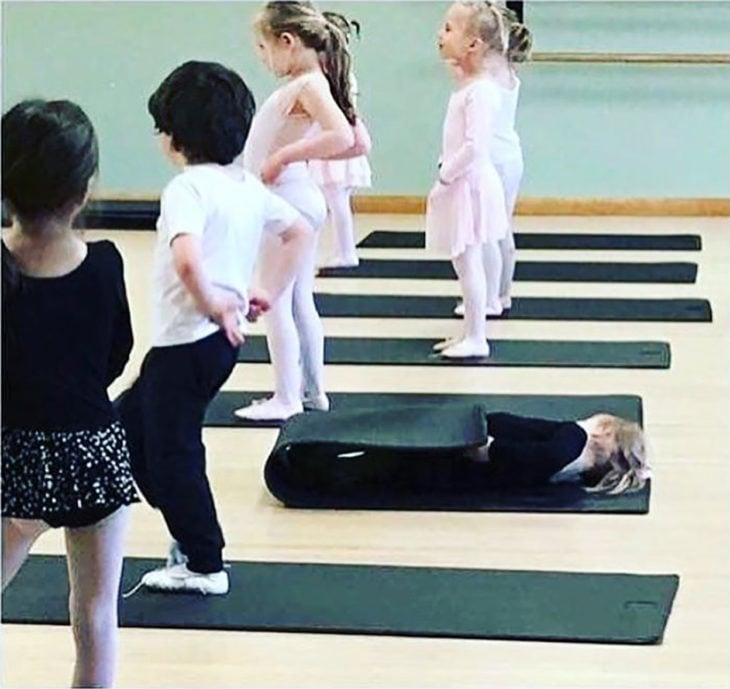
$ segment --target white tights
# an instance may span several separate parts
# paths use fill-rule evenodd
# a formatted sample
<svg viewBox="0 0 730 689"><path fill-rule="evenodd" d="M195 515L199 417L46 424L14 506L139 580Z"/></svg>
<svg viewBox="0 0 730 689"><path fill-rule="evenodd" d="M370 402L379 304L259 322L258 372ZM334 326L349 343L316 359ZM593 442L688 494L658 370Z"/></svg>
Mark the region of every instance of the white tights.
<svg viewBox="0 0 730 689"><path fill-rule="evenodd" d="M499 242L502 263L498 290L499 296L503 302L510 298L516 263L516 251L513 219L516 202L523 173L523 161L521 156L495 165L498 174L503 184L508 222L507 236Z"/></svg>
<svg viewBox="0 0 730 689"><path fill-rule="evenodd" d="M123 507L98 523L87 527L65 529L67 560L70 588L69 609L76 650L72 687L113 687L116 670L118 633L117 608L123 558L123 546L130 508ZM44 521L8 518L2 517L2 590L10 583L26 559L35 541L49 527Z"/></svg>
<svg viewBox="0 0 730 689"><path fill-rule="evenodd" d="M483 260L483 252L482 245L473 245L467 247L463 253L453 259L453 265L458 277L464 301L464 340L483 343L486 339L486 330L487 282Z"/></svg>
<svg viewBox="0 0 730 689"><path fill-rule="evenodd" d="M284 418L301 411L303 401L313 400L318 408L328 405L324 391L324 336L323 327L314 300L314 285L316 270L317 240L301 259L294 279L274 302L264 320L267 330L267 342L275 376L275 392L272 398L260 404L239 410L237 414L245 418L262 419ZM309 177L306 164L287 167L272 190L298 210L314 229L317 239L327 213L324 196ZM260 269L267 270L267 255L278 250L278 240L266 237L263 242Z"/></svg>
<svg viewBox="0 0 730 689"><path fill-rule="evenodd" d="M503 278L504 267L503 262L502 242L493 241L481 244L481 257L485 282L486 314L495 315L501 313L502 309L500 298L502 294L500 285Z"/></svg>
<svg viewBox="0 0 730 689"><path fill-rule="evenodd" d="M313 245L302 259L297 275L275 302L265 317L267 329L267 341L275 376L275 400L285 407L298 408L303 399L315 399L323 395L324 361L324 335L322 323L316 308L313 296L317 247Z"/></svg>
<svg viewBox="0 0 730 689"><path fill-rule="evenodd" d="M354 224L351 203L352 188L335 185L325 185L322 189L329 211L332 226L335 234L336 250L336 259L344 263L357 263Z"/></svg>

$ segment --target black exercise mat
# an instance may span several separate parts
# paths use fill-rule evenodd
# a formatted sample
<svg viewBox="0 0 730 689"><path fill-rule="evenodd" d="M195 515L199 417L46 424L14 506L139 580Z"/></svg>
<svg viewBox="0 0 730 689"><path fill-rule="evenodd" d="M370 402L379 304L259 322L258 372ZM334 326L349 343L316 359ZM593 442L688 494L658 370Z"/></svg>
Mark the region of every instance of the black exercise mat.
<svg viewBox="0 0 730 689"><path fill-rule="evenodd" d="M468 402L460 404L450 400L443 404L384 405L359 409L337 408L327 413L299 414L284 423L265 465L264 478L270 493L287 507L313 509L440 511L483 511L600 513L646 514L649 508L650 486L648 482L640 491L621 495L594 494L573 483L548 484L537 466L534 471L515 474L495 471L489 462L475 461L471 452L487 443L489 430L486 415L495 408Z"/></svg>
<svg viewBox="0 0 730 689"><path fill-rule="evenodd" d="M124 627L318 633L633 644L660 644L680 579L675 575L557 572L265 562L233 562L230 569L231 591L225 596L176 595L140 591L120 603L120 625ZM31 556L3 597L3 623L68 625L67 569L62 556ZM122 589L130 589L146 570L161 566L161 560L126 558Z"/></svg>
<svg viewBox="0 0 730 689"><path fill-rule="evenodd" d="M487 358L447 359L432 350L435 339L332 337L325 340L325 364L464 366L553 367L625 368L662 369L670 367L670 345L662 342L598 342L576 341L502 340L490 340L491 355ZM270 362L265 336L249 336L239 351L238 361L242 363L266 363Z"/></svg>
<svg viewBox="0 0 730 689"><path fill-rule="evenodd" d="M699 251L702 247L700 235L667 234L661 235L550 233L529 233L519 232L514 234L517 249L598 250L640 250ZM365 236L357 246L364 248L397 248L412 249L425 248L425 232L397 231L374 231Z"/></svg>
<svg viewBox="0 0 730 689"><path fill-rule="evenodd" d="M609 413L642 423L642 405L640 397L631 395L498 395L380 392L370 393L349 392L340 393L328 393L332 409L360 409L407 406L417 404L481 404L491 411L504 411L522 415L555 419L575 419L584 418L599 412ZM254 400L268 397L271 393L264 391L221 391L213 400L207 410L204 425L212 427L263 427L276 428L281 425L281 421L252 421L240 419L233 414L234 410L249 404Z"/></svg>
<svg viewBox="0 0 730 689"><path fill-rule="evenodd" d="M99 228L104 229L155 230L160 208L159 201L92 201L77 218L75 222L76 226L87 229Z"/></svg>
<svg viewBox="0 0 730 689"><path fill-rule="evenodd" d="M702 299L541 298L528 297L514 297L507 318L521 320L559 320L712 322L712 314L709 301ZM316 293L315 298L319 314L324 317L407 318L427 318L436 319L455 318L453 311L457 301L455 297L397 295L371 295Z"/></svg>
<svg viewBox="0 0 730 689"><path fill-rule="evenodd" d="M659 263L571 262L517 261L514 280L521 281L600 282L643 283L695 283L697 276L697 264L684 262ZM319 277L408 279L457 279L451 261L431 260L363 259L357 267L343 268L323 268L318 273Z"/></svg>

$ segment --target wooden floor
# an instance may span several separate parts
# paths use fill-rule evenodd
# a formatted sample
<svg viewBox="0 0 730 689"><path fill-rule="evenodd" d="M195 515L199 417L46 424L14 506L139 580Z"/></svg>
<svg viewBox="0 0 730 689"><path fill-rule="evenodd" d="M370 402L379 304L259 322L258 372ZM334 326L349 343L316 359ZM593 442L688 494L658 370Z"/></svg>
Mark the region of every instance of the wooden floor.
<svg viewBox="0 0 730 689"><path fill-rule="evenodd" d="M645 339L669 341L672 348L672 369L639 371L594 369L327 367L327 384L331 391L414 391L504 393L628 393L642 395L654 469L651 511L647 516L325 512L287 510L278 506L262 487L262 465L277 433L272 430L206 429L210 473L228 543L226 558L341 563L367 563L680 574L680 586L662 646L649 647L353 636L123 629L121 633L119 687L717 687L730 685L730 548L730 444L728 440L730 324L728 320L730 247L727 219L681 218L517 218L521 231L699 233L703 241L703 252L636 252L520 251L521 259L559 260L694 261L700 263L698 282L693 285L516 283L515 296L705 297L712 300L714 323L621 323L510 321L491 323L491 337L518 339ZM3 626L2 687L52 687L69 683L72 660L71 634L65 627ZM111 237L124 253L137 342L132 360L114 393L134 378L149 338L148 297L153 239L152 232L88 232L90 238ZM444 336L457 333L459 321L331 319L325 322L327 335ZM145 505L136 507L127 550L131 556L163 556L169 543L159 515ZM394 293L457 294L457 283L371 280L320 280L330 290ZM269 366L240 364L224 388L269 390L272 378ZM417 216L358 216L359 235L373 229L417 229L423 224ZM44 535L35 552L62 553L61 533ZM400 256L403 251L368 250L362 256Z"/></svg>

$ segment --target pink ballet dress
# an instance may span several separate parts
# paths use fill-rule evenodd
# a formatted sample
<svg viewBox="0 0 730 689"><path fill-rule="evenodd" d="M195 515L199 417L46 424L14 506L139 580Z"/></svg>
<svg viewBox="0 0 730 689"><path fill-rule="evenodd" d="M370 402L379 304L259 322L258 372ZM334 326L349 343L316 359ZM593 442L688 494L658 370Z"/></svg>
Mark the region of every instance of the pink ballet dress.
<svg viewBox="0 0 730 689"><path fill-rule="evenodd" d="M439 177L444 183L437 181L428 197L426 219L426 247L430 252L451 258L459 256L468 246L498 241L506 236L508 221L502 184L490 157L490 145L494 121L500 109L501 97L497 86L490 78L478 78L455 91L450 98L443 129L442 151Z"/></svg>

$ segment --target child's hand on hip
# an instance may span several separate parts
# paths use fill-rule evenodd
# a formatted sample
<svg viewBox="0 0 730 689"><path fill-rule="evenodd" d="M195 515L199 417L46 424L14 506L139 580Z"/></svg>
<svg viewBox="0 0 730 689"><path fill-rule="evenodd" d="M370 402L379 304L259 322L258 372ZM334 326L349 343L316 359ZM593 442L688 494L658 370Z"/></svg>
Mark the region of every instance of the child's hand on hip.
<svg viewBox="0 0 730 689"><path fill-rule="evenodd" d="M244 337L240 329L240 320L239 315L246 305L244 300L240 297L230 292L219 292L212 301L210 318L221 327L231 345L237 346L243 343Z"/></svg>

